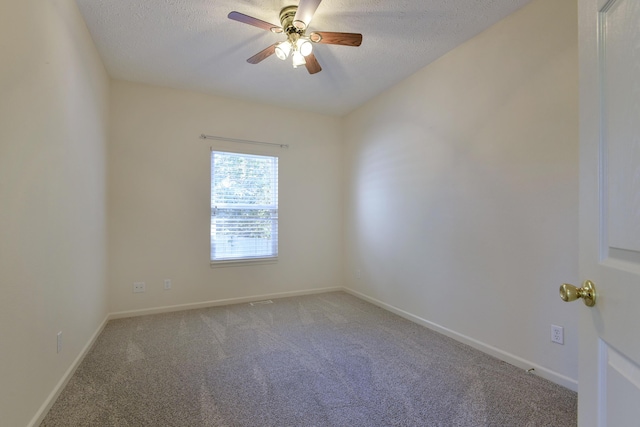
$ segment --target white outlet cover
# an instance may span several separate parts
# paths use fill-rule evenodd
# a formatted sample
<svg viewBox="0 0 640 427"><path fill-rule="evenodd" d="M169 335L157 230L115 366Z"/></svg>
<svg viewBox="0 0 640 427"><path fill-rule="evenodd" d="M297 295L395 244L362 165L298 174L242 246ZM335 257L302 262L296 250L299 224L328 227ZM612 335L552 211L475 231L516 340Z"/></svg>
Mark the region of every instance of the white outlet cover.
<svg viewBox="0 0 640 427"><path fill-rule="evenodd" d="M171 279L164 279L164 289L167 290L171 289L172 287L172 283Z"/></svg>
<svg viewBox="0 0 640 427"><path fill-rule="evenodd" d="M563 327L555 325L551 325L551 341L562 345L564 344L564 334Z"/></svg>
<svg viewBox="0 0 640 427"><path fill-rule="evenodd" d="M133 292L136 293L140 293L145 292L145 282L135 282L133 285Z"/></svg>

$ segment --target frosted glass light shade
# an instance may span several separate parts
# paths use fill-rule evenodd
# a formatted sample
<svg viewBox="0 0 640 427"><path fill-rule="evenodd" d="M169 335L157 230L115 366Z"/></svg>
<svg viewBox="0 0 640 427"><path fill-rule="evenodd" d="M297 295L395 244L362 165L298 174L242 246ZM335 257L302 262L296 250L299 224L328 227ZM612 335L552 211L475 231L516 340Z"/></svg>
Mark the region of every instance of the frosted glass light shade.
<svg viewBox="0 0 640 427"><path fill-rule="evenodd" d="M304 57L300 52L296 50L293 54L292 57L293 67L296 68L299 66L307 64L306 63L306 61Z"/></svg>
<svg viewBox="0 0 640 427"><path fill-rule="evenodd" d="M301 38L297 40L297 48L300 53L304 56L309 56L307 55L311 54L313 48L312 44L309 40L302 38Z"/></svg>
<svg viewBox="0 0 640 427"><path fill-rule="evenodd" d="M275 51L276 55L279 59L284 60L289 56L292 47L290 42L289 41L285 41L280 43L276 46Z"/></svg>

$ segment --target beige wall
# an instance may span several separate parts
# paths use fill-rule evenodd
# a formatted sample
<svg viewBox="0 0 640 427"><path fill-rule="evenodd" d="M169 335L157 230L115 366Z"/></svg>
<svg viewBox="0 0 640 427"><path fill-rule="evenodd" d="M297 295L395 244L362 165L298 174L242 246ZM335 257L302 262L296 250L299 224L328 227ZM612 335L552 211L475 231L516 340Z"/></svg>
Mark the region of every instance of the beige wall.
<svg viewBox="0 0 640 427"><path fill-rule="evenodd" d="M105 319L107 312L106 279L106 144L108 101L108 78L73 0L22 1L0 1L0 355L0 424L4 426L23 426L29 423ZM56 351L56 333L63 331L63 349L59 355Z"/></svg>
<svg viewBox="0 0 640 427"><path fill-rule="evenodd" d="M117 312L286 292L342 286L342 146L340 142L340 119L194 93L117 81L113 83L111 97L111 137L109 149L109 259L110 311ZM210 147L213 142L199 139L201 133L232 138L290 144L289 150L274 150L280 157L279 262L275 264L240 267L213 268L209 267L210 197ZM142 294L132 294L132 284L137 281L144 281L148 290ZM162 284L165 277L173 280L173 289L165 291ZM243 151L247 145L234 145Z"/></svg>
<svg viewBox="0 0 640 427"><path fill-rule="evenodd" d="M345 118L346 173L346 285L354 290L450 330L452 334L500 354L525 367L531 363L543 375L574 388L577 377L577 306L563 305L557 293L561 282L577 282L578 162L577 20L575 0L537 0L365 105ZM565 346L550 343L551 323L565 327Z"/></svg>

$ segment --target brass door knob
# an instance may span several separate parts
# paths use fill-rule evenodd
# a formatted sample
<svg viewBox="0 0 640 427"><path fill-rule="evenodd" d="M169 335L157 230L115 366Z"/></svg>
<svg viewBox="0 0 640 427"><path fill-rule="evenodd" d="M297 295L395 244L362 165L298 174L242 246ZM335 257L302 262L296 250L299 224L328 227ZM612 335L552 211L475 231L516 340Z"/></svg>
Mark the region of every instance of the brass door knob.
<svg viewBox="0 0 640 427"><path fill-rule="evenodd" d="M582 298L585 305L591 307L595 305L596 301L596 293L595 284L589 280L586 280L581 288L577 288L570 284L564 284L560 286L560 296L563 301L568 302L574 301L579 298Z"/></svg>

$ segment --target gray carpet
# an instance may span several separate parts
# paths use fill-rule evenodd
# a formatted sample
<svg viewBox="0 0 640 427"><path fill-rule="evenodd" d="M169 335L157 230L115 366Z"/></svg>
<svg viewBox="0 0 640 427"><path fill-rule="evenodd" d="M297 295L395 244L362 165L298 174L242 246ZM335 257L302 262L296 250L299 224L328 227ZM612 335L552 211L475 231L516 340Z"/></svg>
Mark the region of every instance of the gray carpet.
<svg viewBox="0 0 640 427"><path fill-rule="evenodd" d="M575 393L342 292L324 294L273 300L273 304L252 306L243 304L116 320L110 321L40 426L421 426L576 426L577 398Z"/></svg>

